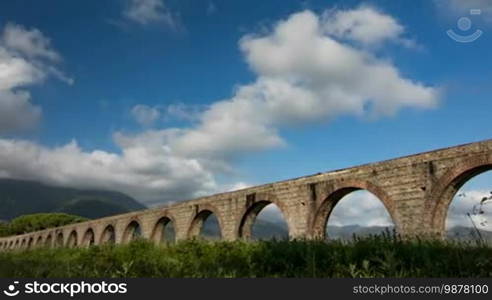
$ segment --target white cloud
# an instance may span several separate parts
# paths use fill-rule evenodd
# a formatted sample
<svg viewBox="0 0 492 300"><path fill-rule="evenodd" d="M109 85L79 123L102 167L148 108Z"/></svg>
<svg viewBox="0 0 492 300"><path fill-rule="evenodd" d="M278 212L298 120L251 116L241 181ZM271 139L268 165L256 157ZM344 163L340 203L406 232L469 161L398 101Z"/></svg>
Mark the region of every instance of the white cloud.
<svg viewBox="0 0 492 300"><path fill-rule="evenodd" d="M16 91L6 90L4 91L0 90L0 132L9 132L15 130L24 130L32 128L37 124L41 117L42 112L40 107L33 105L29 102L30 98L29 92L23 91Z"/></svg>
<svg viewBox="0 0 492 300"><path fill-rule="evenodd" d="M326 23L331 21L310 11L304 11L292 15L275 25L269 33L261 35L248 35L241 39L240 47L248 63L257 76L254 82L238 87L230 98L215 102L207 108L196 113L189 127L148 130L132 135L119 131L113 136L122 154L103 151L85 152L74 143L59 148L48 148L24 141L0 140L0 174L10 177L37 179L65 185L115 189L127 193L148 204L166 201L173 201L228 189L230 185L218 185L215 178L217 174L232 174L234 159L244 153L279 147L286 144L279 132L282 128L322 121L327 122L341 115L368 116L392 116L402 109L408 107L428 109L437 106L438 92L435 88L402 76L397 68L386 59L378 59L368 49L363 50L335 39L325 31ZM136 112L141 122L151 121L163 114L163 108L142 107ZM186 114L190 110L169 108L164 113Z"/></svg>
<svg viewBox="0 0 492 300"><path fill-rule="evenodd" d="M323 29L326 33L339 38L349 39L367 45L379 44L388 40L398 40L404 32L404 27L396 20L391 16L384 14L369 6L362 6L357 9L349 10L329 10L324 15Z"/></svg>
<svg viewBox="0 0 492 300"><path fill-rule="evenodd" d="M124 16L129 19L142 25L146 25L151 23L155 23L162 22L166 24L171 27L176 27L176 22L170 10L167 8L162 0L130 0L126 8L123 13Z"/></svg>
<svg viewBox="0 0 492 300"><path fill-rule="evenodd" d="M361 190L349 194L341 199L339 203L335 207L328 221L328 226L338 226L357 225L365 227L372 226L394 226L393 222L383 203L375 196L371 193L365 190Z"/></svg>
<svg viewBox="0 0 492 300"><path fill-rule="evenodd" d="M282 213L278 206L274 204L270 204L266 206L260 211L260 212L257 217L257 220L259 220L280 224L285 224L285 229L288 229L287 226L285 218Z"/></svg>
<svg viewBox="0 0 492 300"><path fill-rule="evenodd" d="M484 196L490 196L490 191L486 190L460 190L454 198L449 207L446 222L446 228L449 229L456 226L473 227L473 224L470 219L471 218L477 227L481 229L492 231L492 206L490 203L483 207L484 214L474 214L474 205L477 209L478 205ZM471 216L468 217L468 212Z"/></svg>
<svg viewBox="0 0 492 300"><path fill-rule="evenodd" d="M278 134L279 127L333 119L338 116L350 114L358 116L384 116L393 115L403 107L431 108L437 106L438 90L407 78L402 77L396 67L385 60L379 60L366 51L360 50L337 41L322 32L324 25L318 16L308 10L290 16L288 19L277 24L271 33L263 36L250 35L241 39L240 46L250 66L258 75L256 82L239 87L232 98L214 103L201 117L201 123L194 128L185 130L172 146L179 152L191 155L211 155L228 157L234 154L280 146L285 143Z"/></svg>
<svg viewBox="0 0 492 300"><path fill-rule="evenodd" d="M145 126L149 126L159 119L161 115L159 109L156 107L152 107L145 105L136 105L131 109L131 113L136 122L137 122L141 125Z"/></svg>
<svg viewBox="0 0 492 300"><path fill-rule="evenodd" d="M95 188L117 190L145 201L147 205L196 197L216 191L216 187L213 175L202 167L195 159L182 158L171 154L169 150L154 139L142 139L128 143L122 143L121 154L112 153L98 150L90 152L83 151L75 141L60 147L48 148L26 141L0 139L0 174L4 177L29 179L57 185L81 188Z"/></svg>
<svg viewBox="0 0 492 300"><path fill-rule="evenodd" d="M73 79L68 77L55 67L55 64L61 61L61 56L50 46L50 40L46 37L37 29L26 29L19 25L8 23L5 27L0 37L0 134L13 132L34 127L41 116L41 108L35 105L30 102L30 94L25 90L27 86L43 82L49 75L54 76L70 84L73 83Z"/></svg>
<svg viewBox="0 0 492 300"><path fill-rule="evenodd" d="M12 51L17 51L25 55L30 58L44 58L53 61L58 61L62 59L59 54L51 48L51 41L46 37L37 29L27 30L21 26L12 24L7 24L4 31L3 38L3 44Z"/></svg>
<svg viewBox="0 0 492 300"><path fill-rule="evenodd" d="M182 103L177 103L175 104L168 105L165 111L166 118L170 119L174 119L190 121L195 121L199 120L201 113L204 111L205 107L200 105L190 105Z"/></svg>
<svg viewBox="0 0 492 300"><path fill-rule="evenodd" d="M228 185L224 185L224 191L235 191L245 189L251 187L252 187L252 185L248 183L244 182L238 182Z"/></svg>

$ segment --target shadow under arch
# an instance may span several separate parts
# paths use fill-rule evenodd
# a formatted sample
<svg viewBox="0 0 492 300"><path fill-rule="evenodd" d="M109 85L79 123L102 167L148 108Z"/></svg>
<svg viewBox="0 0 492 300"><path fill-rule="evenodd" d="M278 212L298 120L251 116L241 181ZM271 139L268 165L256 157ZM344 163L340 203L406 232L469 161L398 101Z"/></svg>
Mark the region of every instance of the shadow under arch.
<svg viewBox="0 0 492 300"><path fill-rule="evenodd" d="M380 200L389 214L395 226L396 232L399 232L399 225L398 220L395 216L394 202L392 200L383 190L371 182L364 180L345 180L333 186L323 194L322 201L316 208L311 227L311 236L316 239L324 240L326 237L326 225L335 207L342 198L355 191L365 190L371 193Z"/></svg>
<svg viewBox="0 0 492 300"><path fill-rule="evenodd" d="M425 211L428 213L427 218L427 222L430 226L429 231L438 236L443 237L445 233L445 225L449 207L453 199L456 194L464 184L474 177L488 171L492 170L492 156L485 155L487 156L477 156L472 158L468 158L465 162L460 164L447 172L439 178L433 189L430 190L426 198Z"/></svg>
<svg viewBox="0 0 492 300"><path fill-rule="evenodd" d="M135 219L132 219L127 225L125 228L122 239L123 244L124 243L128 243L132 241L142 237L142 229L139 221Z"/></svg>
<svg viewBox="0 0 492 300"><path fill-rule="evenodd" d="M40 237L39 235L36 241L35 244L36 247L39 247L43 245L43 238L40 234Z"/></svg>
<svg viewBox="0 0 492 300"><path fill-rule="evenodd" d="M239 238L246 239L248 240L252 238L252 229L256 219L259 213L268 205L273 204L280 210L283 219L287 225L287 229L290 238L291 227L286 216L286 210L282 203L278 201L276 197L270 194L260 194L255 195L255 199L260 199L253 201L247 201L248 205L240 214L241 218L237 226L236 231Z"/></svg>
<svg viewBox="0 0 492 300"><path fill-rule="evenodd" d="M114 244L116 241L116 235L115 229L113 225L110 224L106 226L101 234L100 239L100 243L98 244Z"/></svg>
<svg viewBox="0 0 492 300"><path fill-rule="evenodd" d="M52 239L52 234L50 234L52 233L48 234L44 241L44 246L47 247L52 247L52 243L53 237Z"/></svg>
<svg viewBox="0 0 492 300"><path fill-rule="evenodd" d="M32 237L31 236L28 240L27 245L27 249L31 249L33 246L34 242L34 238Z"/></svg>
<svg viewBox="0 0 492 300"><path fill-rule="evenodd" d="M63 247L64 245L64 236L62 232L61 232L56 235L55 246L58 247Z"/></svg>
<svg viewBox="0 0 492 300"><path fill-rule="evenodd" d="M188 228L187 237L190 239L198 237L205 221L212 215L213 215L217 218L220 235L221 239L224 237L223 232L223 224L222 217L217 209L213 205L207 204L209 205L200 205L199 210L195 215L192 220Z"/></svg>
<svg viewBox="0 0 492 300"><path fill-rule="evenodd" d="M95 244L95 236L94 231L92 228L88 228L85 232L82 239L81 244L83 247L87 247L91 246Z"/></svg>
<svg viewBox="0 0 492 300"><path fill-rule="evenodd" d="M72 230L67 240L67 244L66 246L70 248L74 248L74 247L78 246L78 235L76 230Z"/></svg>
<svg viewBox="0 0 492 300"><path fill-rule="evenodd" d="M169 242L175 242L176 236L176 224L173 217L170 214L166 213L161 215L154 225L150 238L152 241L158 244L163 243L169 240ZM173 236L169 236L169 232L167 232L171 225L173 232Z"/></svg>

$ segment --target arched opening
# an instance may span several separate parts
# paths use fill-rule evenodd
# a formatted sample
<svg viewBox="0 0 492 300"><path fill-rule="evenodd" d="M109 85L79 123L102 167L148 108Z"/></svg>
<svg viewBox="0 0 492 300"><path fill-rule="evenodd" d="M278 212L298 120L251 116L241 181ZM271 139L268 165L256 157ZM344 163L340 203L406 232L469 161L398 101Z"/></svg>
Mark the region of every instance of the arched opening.
<svg viewBox="0 0 492 300"><path fill-rule="evenodd" d="M142 232L140 224L137 221L133 220L128 225L125 230L123 237L123 243L128 243L142 237Z"/></svg>
<svg viewBox="0 0 492 300"><path fill-rule="evenodd" d="M27 248L27 249L31 249L33 247L33 243L34 241L33 237L31 237L28 239Z"/></svg>
<svg viewBox="0 0 492 300"><path fill-rule="evenodd" d="M151 238L155 243L160 244L165 244L174 243L175 241L175 231L173 221L168 217L163 217L159 219L154 227Z"/></svg>
<svg viewBox="0 0 492 300"><path fill-rule="evenodd" d="M61 232L57 234L55 242L55 246L58 247L63 247L63 245L64 237L62 232Z"/></svg>
<svg viewBox="0 0 492 300"><path fill-rule="evenodd" d="M492 244L492 171L485 171L478 174L474 172L472 177L464 175L451 190L457 190L454 194L445 214L446 218L445 223L446 237L453 240L462 241L474 241Z"/></svg>
<svg viewBox="0 0 492 300"><path fill-rule="evenodd" d="M46 247L51 247L52 245L52 235L50 234L46 237L45 242L46 243L44 243Z"/></svg>
<svg viewBox="0 0 492 300"><path fill-rule="evenodd" d="M12 241L10 241L9 246L10 249L12 249L14 245L14 242Z"/></svg>
<svg viewBox="0 0 492 300"><path fill-rule="evenodd" d="M241 221L238 234L240 238L256 240L264 240L275 239L279 240L288 239L289 235L289 231L288 226L280 209L277 205L269 201L258 201L249 208L244 215Z"/></svg>
<svg viewBox="0 0 492 300"><path fill-rule="evenodd" d="M367 190L357 187L345 187L337 190L329 195L321 205L315 217L314 230L316 237L323 239L351 240L355 236L362 237L370 235L379 235L388 232L393 233L395 230L395 225L388 209L388 201L387 197L379 197Z"/></svg>
<svg viewBox="0 0 492 300"><path fill-rule="evenodd" d="M82 246L87 247L93 246L95 243L95 236L94 232L92 228L88 228L83 237L82 244Z"/></svg>
<svg viewBox="0 0 492 300"><path fill-rule="evenodd" d="M67 241L67 247L72 248L76 247L77 245L77 234L76 230L73 230L70 234Z"/></svg>
<svg viewBox="0 0 492 300"><path fill-rule="evenodd" d="M22 239L20 246L21 249L24 249L26 245L26 240L24 239Z"/></svg>
<svg viewBox="0 0 492 300"><path fill-rule="evenodd" d="M188 236L191 238L198 237L209 240L220 240L222 237L221 227L220 222L216 215L213 211L208 209L204 209L197 214L193 220L191 224Z"/></svg>
<svg viewBox="0 0 492 300"><path fill-rule="evenodd" d="M43 240L42 236L40 236L37 238L36 245L38 247L42 246L43 242Z"/></svg>
<svg viewBox="0 0 492 300"><path fill-rule="evenodd" d="M113 226L112 225L108 225L104 230L101 236L100 243L103 244L114 244L116 241L115 230Z"/></svg>

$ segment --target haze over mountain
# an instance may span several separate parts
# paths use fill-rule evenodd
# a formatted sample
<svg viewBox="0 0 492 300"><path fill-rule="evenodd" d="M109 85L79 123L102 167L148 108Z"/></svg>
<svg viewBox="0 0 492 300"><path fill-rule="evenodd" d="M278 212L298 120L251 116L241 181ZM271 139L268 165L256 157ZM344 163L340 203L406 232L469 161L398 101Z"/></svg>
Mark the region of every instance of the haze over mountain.
<svg viewBox="0 0 492 300"><path fill-rule="evenodd" d="M363 237L371 235L378 235L387 232L391 234L395 231L393 226L362 226L353 224L355 225L337 226L328 226L327 229L329 239L351 240L354 236ZM288 238L288 232L285 224L277 221L272 221L261 219L256 221L253 227L253 239L270 239L274 238L280 240ZM463 241L475 241L479 240L476 230L472 228L463 226L455 226L445 232L448 239ZM219 234L217 224L214 220L210 222L206 221L202 230L202 235L208 238L216 238ZM480 230L480 234L484 240L492 243L492 231Z"/></svg>
<svg viewBox="0 0 492 300"><path fill-rule="evenodd" d="M44 212L63 212L93 219L127 212L142 209L146 207L134 199L120 192L96 190L86 190L51 186L31 181L7 179L0 179L0 220L9 220L18 216L28 214Z"/></svg>

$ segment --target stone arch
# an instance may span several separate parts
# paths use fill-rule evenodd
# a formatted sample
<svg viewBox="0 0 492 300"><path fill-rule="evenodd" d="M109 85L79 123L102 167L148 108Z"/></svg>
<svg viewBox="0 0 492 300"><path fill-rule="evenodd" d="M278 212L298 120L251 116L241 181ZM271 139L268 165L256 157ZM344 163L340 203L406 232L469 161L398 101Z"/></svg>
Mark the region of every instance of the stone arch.
<svg viewBox="0 0 492 300"><path fill-rule="evenodd" d="M213 214L217 218L220 232L222 238L224 237L222 216L219 211L213 205L207 204L205 205L200 205L197 207L197 211L194 216L188 228L188 232L187 237L192 238L196 237L200 235L200 231L202 227L204 222L209 216Z"/></svg>
<svg viewBox="0 0 492 300"><path fill-rule="evenodd" d="M363 180L343 180L330 185L330 187L321 194L321 202L317 205L311 225L311 237L318 239L326 239L326 234L325 229L329 218L335 206L342 198L351 193L358 190L366 190L376 196L382 203L388 212L395 226L395 230L399 233L399 223L395 211L395 206L393 201L384 190L369 181Z"/></svg>
<svg viewBox="0 0 492 300"><path fill-rule="evenodd" d="M161 215L157 221L156 221L154 226L150 237L152 241L159 244L160 243L164 242L165 238L165 229L170 223L173 226L175 235L174 240L176 239L176 232L177 232L175 219L170 215L170 214L166 213L162 215Z"/></svg>
<svg viewBox="0 0 492 300"><path fill-rule="evenodd" d="M427 232L441 236L445 233L445 224L449 207L455 195L462 186L471 179L476 176L487 171L492 170L492 156L486 155L481 155L467 159L448 171L438 179L434 186L429 192L426 197L425 210L427 214L427 221L423 224L431 227L427 228Z"/></svg>
<svg viewBox="0 0 492 300"><path fill-rule="evenodd" d="M67 240L66 246L70 248L73 248L78 246L78 235L76 230L75 229L70 232L70 233Z"/></svg>
<svg viewBox="0 0 492 300"><path fill-rule="evenodd" d="M142 232L142 228L139 221L136 219L132 219L127 225L125 228L122 239L123 244L124 243L128 243L138 238L143 237Z"/></svg>
<svg viewBox="0 0 492 300"><path fill-rule="evenodd" d="M24 249L26 246L26 240L24 237L21 241L20 246L21 249Z"/></svg>
<svg viewBox="0 0 492 300"><path fill-rule="evenodd" d="M92 228L88 228L85 232L82 238L81 245L85 247L88 247L94 245L96 241L95 238L94 230Z"/></svg>
<svg viewBox="0 0 492 300"><path fill-rule="evenodd" d="M52 235L50 232L45 239L44 241L44 245L47 247L51 247L53 243L53 240Z"/></svg>
<svg viewBox="0 0 492 300"><path fill-rule="evenodd" d="M64 237L63 232L58 232L60 233L56 234L55 245L55 247L63 247L64 245Z"/></svg>
<svg viewBox="0 0 492 300"><path fill-rule="evenodd" d="M113 244L116 243L116 232L115 228L112 224L108 224L104 229L101 234L100 239L100 244L104 244L109 243Z"/></svg>
<svg viewBox="0 0 492 300"><path fill-rule="evenodd" d="M33 246L34 242L34 238L32 237L33 236L29 237L27 244L27 249L31 249Z"/></svg>
<svg viewBox="0 0 492 300"><path fill-rule="evenodd" d="M287 210L281 201L279 201L275 195L268 193L259 193L254 195L254 199L246 201L246 206L239 214L240 218L236 228L237 237L245 239L250 239L252 235L252 228L257 216L267 205L272 204L276 205L281 212L285 221L287 225L290 237L291 229L291 225L288 219L287 214Z"/></svg>
<svg viewBox="0 0 492 300"><path fill-rule="evenodd" d="M37 246L35 247L39 247L42 246L43 242L43 238L41 234L39 237L38 235L38 237L35 244Z"/></svg>

